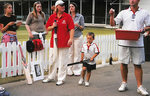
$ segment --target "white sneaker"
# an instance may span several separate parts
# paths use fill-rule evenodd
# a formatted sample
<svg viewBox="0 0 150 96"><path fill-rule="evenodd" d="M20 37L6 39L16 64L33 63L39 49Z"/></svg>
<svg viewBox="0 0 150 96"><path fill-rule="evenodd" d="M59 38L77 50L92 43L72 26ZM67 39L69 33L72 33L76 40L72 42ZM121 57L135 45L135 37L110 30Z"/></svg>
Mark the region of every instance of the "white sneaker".
<svg viewBox="0 0 150 96"><path fill-rule="evenodd" d="M123 92L127 90L128 88L127 87L127 83L126 82L122 82L121 85L118 90L119 92Z"/></svg>
<svg viewBox="0 0 150 96"><path fill-rule="evenodd" d="M6 89L0 86L0 90L4 90Z"/></svg>
<svg viewBox="0 0 150 96"><path fill-rule="evenodd" d="M145 90L147 89L143 88L142 84L141 86L137 88L137 92L142 95L145 96L149 96L149 93Z"/></svg>
<svg viewBox="0 0 150 96"><path fill-rule="evenodd" d="M51 82L53 80L49 78L46 78L41 82L46 83Z"/></svg>
<svg viewBox="0 0 150 96"><path fill-rule="evenodd" d="M84 81L83 77L82 79L81 77L78 83L80 85L82 85Z"/></svg>
<svg viewBox="0 0 150 96"><path fill-rule="evenodd" d="M69 67L67 70L67 75L69 76L73 76L74 75L72 69L72 67Z"/></svg>
<svg viewBox="0 0 150 96"><path fill-rule="evenodd" d="M63 81L59 81L55 84L58 86L63 85L65 83Z"/></svg>
<svg viewBox="0 0 150 96"><path fill-rule="evenodd" d="M5 92L5 88L1 87L0 88L0 94L1 94Z"/></svg>
<svg viewBox="0 0 150 96"><path fill-rule="evenodd" d="M89 82L85 81L85 87L89 87L90 83L89 85Z"/></svg>
<svg viewBox="0 0 150 96"><path fill-rule="evenodd" d="M68 73L67 75L69 76L73 76L74 74L73 73L71 74Z"/></svg>

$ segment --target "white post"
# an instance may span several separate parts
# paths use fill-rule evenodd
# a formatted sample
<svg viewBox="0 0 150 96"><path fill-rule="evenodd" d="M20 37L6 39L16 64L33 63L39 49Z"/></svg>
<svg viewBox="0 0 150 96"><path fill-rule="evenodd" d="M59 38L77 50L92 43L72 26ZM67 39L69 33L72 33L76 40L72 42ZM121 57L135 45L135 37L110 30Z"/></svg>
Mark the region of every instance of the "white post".
<svg viewBox="0 0 150 96"><path fill-rule="evenodd" d="M6 57L7 62L7 66L8 72L7 70L8 74L8 77L12 76L11 71L13 71L12 68L11 64L12 62L12 57L11 59L12 55L11 56L12 49L11 51L12 47L10 42L8 42L7 45L7 50L8 48L6 55L7 53L7 59ZM6 65L6 64L5 63L5 65Z"/></svg>
<svg viewBox="0 0 150 96"><path fill-rule="evenodd" d="M28 65L30 72L32 71L31 64L31 53L28 53Z"/></svg>
<svg viewBox="0 0 150 96"><path fill-rule="evenodd" d="M45 50L45 55L44 53L45 61L44 68L47 72L48 68L48 63L49 65L48 60L48 47L49 49L48 45L49 45L47 40L45 40L45 45L44 43L45 48L44 46Z"/></svg>
<svg viewBox="0 0 150 96"><path fill-rule="evenodd" d="M16 61L17 57L16 46L16 42L14 42L12 43L13 53L13 66L10 67L13 67L13 76L16 76L16 71L17 71L16 67L17 63Z"/></svg>
<svg viewBox="0 0 150 96"><path fill-rule="evenodd" d="M70 4L70 0L68 0L68 14L70 10L69 6Z"/></svg>
<svg viewBox="0 0 150 96"><path fill-rule="evenodd" d="M121 0L119 0L119 13L121 10Z"/></svg>
<svg viewBox="0 0 150 96"><path fill-rule="evenodd" d="M48 14L50 14L50 1L48 0Z"/></svg>
<svg viewBox="0 0 150 96"><path fill-rule="evenodd" d="M105 24L107 24L107 0L106 0L106 4L105 15Z"/></svg>
<svg viewBox="0 0 150 96"><path fill-rule="evenodd" d="M5 43L0 44L2 45L2 78L5 78L6 76L6 59L7 61L6 56L7 52L6 54L7 51L6 50Z"/></svg>
<svg viewBox="0 0 150 96"><path fill-rule="evenodd" d="M52 6L52 0L50 0L50 6ZM53 14L52 10L51 13L52 14Z"/></svg>
<svg viewBox="0 0 150 96"><path fill-rule="evenodd" d="M21 53L18 45L17 44L18 56L18 75L22 75L22 62ZM19 42L19 44L20 44L20 43ZM23 48L22 47L22 49L23 49Z"/></svg>
<svg viewBox="0 0 150 96"><path fill-rule="evenodd" d="M30 0L28 1L28 5L29 11L30 13Z"/></svg>
<svg viewBox="0 0 150 96"><path fill-rule="evenodd" d="M96 23L95 22L95 0L93 0L92 5L92 24Z"/></svg>
<svg viewBox="0 0 150 96"><path fill-rule="evenodd" d="M13 0L12 4L13 2L13 14L15 14L15 5Z"/></svg>
<svg viewBox="0 0 150 96"><path fill-rule="evenodd" d="M82 0L80 0L80 14L82 14Z"/></svg>

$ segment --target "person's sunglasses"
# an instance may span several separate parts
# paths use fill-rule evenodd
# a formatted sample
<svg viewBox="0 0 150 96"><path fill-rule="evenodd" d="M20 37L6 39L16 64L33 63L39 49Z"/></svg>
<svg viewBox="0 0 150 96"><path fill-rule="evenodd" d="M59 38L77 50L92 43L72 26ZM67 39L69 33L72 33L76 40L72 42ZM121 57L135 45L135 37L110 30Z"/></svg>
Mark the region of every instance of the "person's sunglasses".
<svg viewBox="0 0 150 96"><path fill-rule="evenodd" d="M64 4L58 4L62 7L66 5Z"/></svg>

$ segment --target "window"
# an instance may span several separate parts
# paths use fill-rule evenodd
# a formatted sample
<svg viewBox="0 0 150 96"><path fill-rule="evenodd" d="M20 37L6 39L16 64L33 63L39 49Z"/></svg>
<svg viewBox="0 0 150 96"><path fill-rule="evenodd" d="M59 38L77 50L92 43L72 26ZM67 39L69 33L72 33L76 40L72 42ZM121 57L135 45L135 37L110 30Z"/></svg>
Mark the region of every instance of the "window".
<svg viewBox="0 0 150 96"><path fill-rule="evenodd" d="M85 21L85 23L92 23L92 1L94 0L83 0L82 7L82 13L84 17Z"/></svg>

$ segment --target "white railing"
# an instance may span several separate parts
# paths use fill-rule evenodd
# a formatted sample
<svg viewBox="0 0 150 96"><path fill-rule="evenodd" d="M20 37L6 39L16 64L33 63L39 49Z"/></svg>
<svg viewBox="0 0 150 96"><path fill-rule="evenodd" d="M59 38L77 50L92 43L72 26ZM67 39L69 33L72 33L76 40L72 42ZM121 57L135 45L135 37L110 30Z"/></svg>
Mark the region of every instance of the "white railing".
<svg viewBox="0 0 150 96"><path fill-rule="evenodd" d="M0 74L2 78L10 77L11 76L22 75L23 73L23 69L22 65L21 56L18 45L15 44L17 43L10 44L9 42L6 48L5 46L6 45L2 43L0 46L1 63ZM107 58L108 59L109 57L111 52L113 57L118 57L118 45L117 47L118 42L119 41L115 40L115 35L98 35L100 36L96 36L94 42L98 45L100 52L101 53L97 56L96 60L102 60L102 64L105 64ZM29 54L26 50L26 44L25 40L22 44L22 46L23 52L27 59L27 63L31 66L31 62L38 61L40 62L43 68L43 70L47 71L49 67L49 63L50 41L45 39L44 50L35 52L32 53L32 57L30 52ZM86 40L85 36L84 38L84 42ZM32 68L30 67L31 69L32 71ZM7 63L7 67L6 65Z"/></svg>
<svg viewBox="0 0 150 96"><path fill-rule="evenodd" d="M2 73L1 76L3 78L5 78L7 74L7 77L14 76L18 75L16 74L17 72L19 76L20 74L21 76L22 72L21 59L20 61L21 57L19 54L18 50L18 46L16 46L16 43L13 43L12 46L9 42L7 45L8 45L6 48L4 42L3 45L2 43L0 47L1 57L1 64L0 73Z"/></svg>

